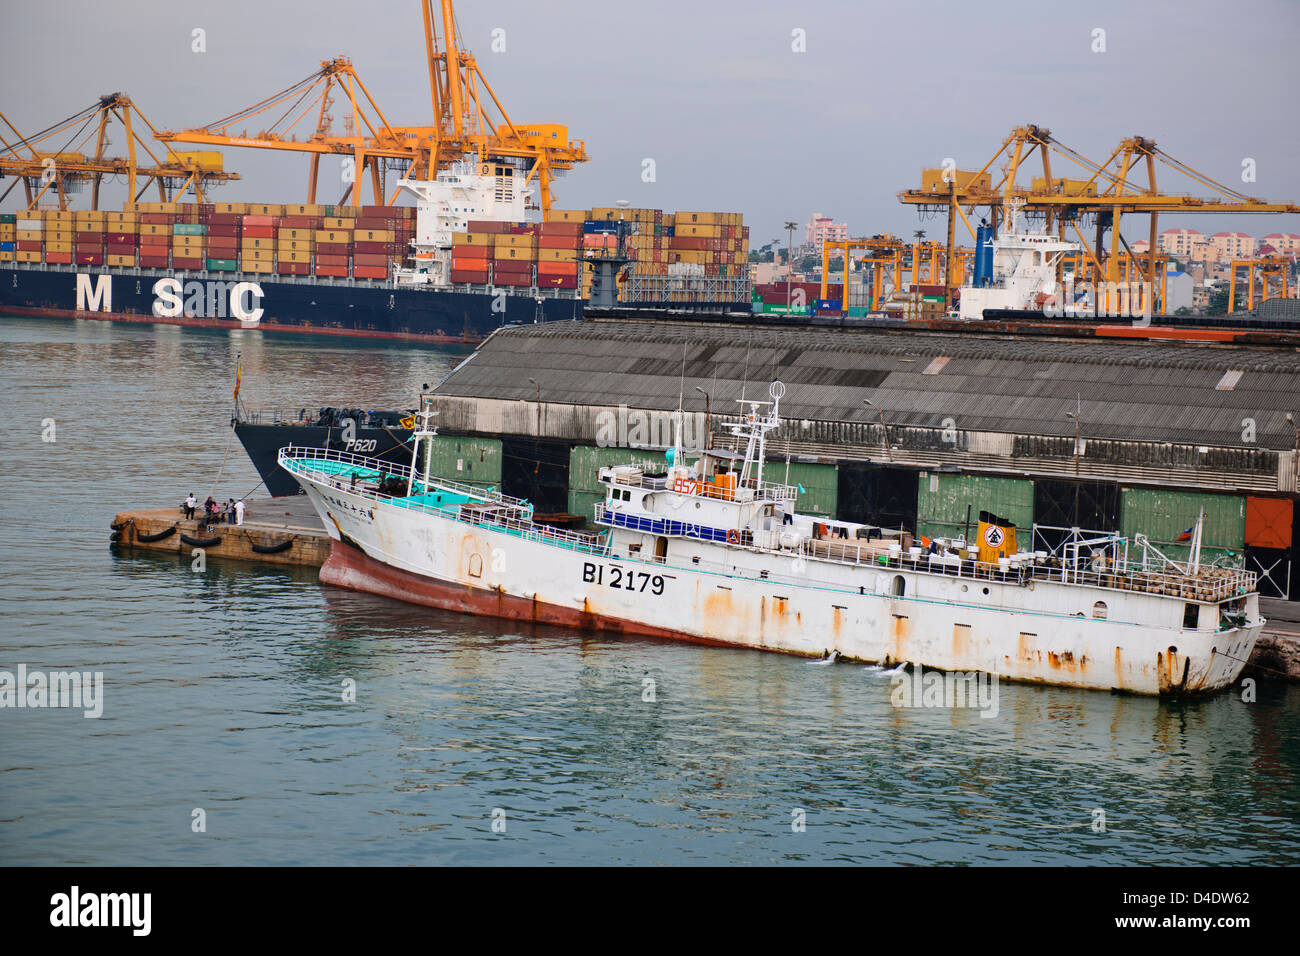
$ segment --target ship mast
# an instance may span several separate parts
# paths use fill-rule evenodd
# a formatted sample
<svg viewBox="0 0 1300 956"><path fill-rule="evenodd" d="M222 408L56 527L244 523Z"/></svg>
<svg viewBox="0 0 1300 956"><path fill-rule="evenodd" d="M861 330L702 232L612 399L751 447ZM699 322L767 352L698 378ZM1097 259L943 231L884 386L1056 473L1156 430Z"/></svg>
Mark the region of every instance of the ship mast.
<svg viewBox="0 0 1300 956"><path fill-rule="evenodd" d="M421 393L421 408L417 414L416 430L411 434L414 441L411 467L408 477L407 498L413 494L414 483L417 470L420 466L420 449L421 441L433 438L437 433L432 421L439 413L429 407L430 397ZM423 481L425 488L429 488L432 461L430 455L425 463Z"/></svg>

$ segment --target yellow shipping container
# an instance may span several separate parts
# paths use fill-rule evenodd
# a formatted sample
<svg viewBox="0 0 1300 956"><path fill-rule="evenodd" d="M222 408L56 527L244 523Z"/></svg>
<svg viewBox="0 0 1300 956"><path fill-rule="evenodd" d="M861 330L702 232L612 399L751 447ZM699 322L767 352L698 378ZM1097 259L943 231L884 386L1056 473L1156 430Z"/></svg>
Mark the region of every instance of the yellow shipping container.
<svg viewBox="0 0 1300 956"><path fill-rule="evenodd" d="M314 234L315 241L319 243L350 243L353 239L353 231L322 229L324 230L317 230ZM362 234L368 231L362 231L362 233L358 233L358 238Z"/></svg>
<svg viewBox="0 0 1300 956"><path fill-rule="evenodd" d="M315 231L311 229L303 228L282 228L278 230L278 239L283 241L289 239L300 241L314 241Z"/></svg>
<svg viewBox="0 0 1300 956"><path fill-rule="evenodd" d="M241 249L245 251L263 249L270 250L274 249L277 240L270 238L243 238L241 241Z"/></svg>
<svg viewBox="0 0 1300 956"><path fill-rule="evenodd" d="M137 223L138 217L136 213L122 212L109 212L107 218L107 222L121 224L132 224Z"/></svg>
<svg viewBox="0 0 1300 956"><path fill-rule="evenodd" d="M324 218L324 228L327 230L352 230L355 226L355 220L350 218L330 217Z"/></svg>
<svg viewBox="0 0 1300 956"><path fill-rule="evenodd" d="M567 223L578 222L582 222L592 217L589 210L552 209L547 213L545 221L550 222L563 222Z"/></svg>
<svg viewBox="0 0 1300 956"><path fill-rule="evenodd" d="M675 236L701 238L719 238L721 227L714 224L686 224L675 227Z"/></svg>
<svg viewBox="0 0 1300 956"><path fill-rule="evenodd" d="M14 261L15 252L9 251L0 251L0 262L10 262Z"/></svg>
<svg viewBox="0 0 1300 956"><path fill-rule="evenodd" d="M537 244L537 237L527 235L516 235L498 234L493 236L493 245L495 249L510 248L535 248Z"/></svg>
<svg viewBox="0 0 1300 956"><path fill-rule="evenodd" d="M43 253L38 251L15 251L15 261L29 263L41 262L43 257Z"/></svg>
<svg viewBox="0 0 1300 956"><path fill-rule="evenodd" d="M576 250L562 249L538 249L537 256L538 261L567 262L571 262L576 261L578 254Z"/></svg>
<svg viewBox="0 0 1300 956"><path fill-rule="evenodd" d="M679 227L686 225L716 225L718 221L718 214L713 212L691 211L676 211L675 216L675 224ZM677 234L684 234L679 231Z"/></svg>
<svg viewBox="0 0 1300 956"><path fill-rule="evenodd" d="M73 242L75 235L75 231L68 229L45 229L44 235L47 242Z"/></svg>
<svg viewBox="0 0 1300 956"><path fill-rule="evenodd" d="M70 240L52 241L46 241L46 252L73 252L73 242Z"/></svg>
<svg viewBox="0 0 1300 956"><path fill-rule="evenodd" d="M299 252L310 253L314 248L314 242L311 240L293 240L279 239L276 244L276 248L279 253L284 254L290 252Z"/></svg>
<svg viewBox="0 0 1300 956"><path fill-rule="evenodd" d="M241 271L257 274L268 274L273 272L274 268L274 263L270 260L252 260L245 258L240 262Z"/></svg>
<svg viewBox="0 0 1300 956"><path fill-rule="evenodd" d="M74 214L72 211L54 210L48 210L43 213L42 218L46 221L66 222L70 223L74 221Z"/></svg>
<svg viewBox="0 0 1300 956"><path fill-rule="evenodd" d="M297 250L287 251L282 249L278 251L278 257L281 262L306 263L310 263L312 256L311 250Z"/></svg>
<svg viewBox="0 0 1300 956"><path fill-rule="evenodd" d="M24 210L17 212L16 217L17 221L42 221L45 217L45 212L41 210Z"/></svg>
<svg viewBox="0 0 1300 956"><path fill-rule="evenodd" d="M354 234L357 241L378 242L392 242L394 237L394 232L391 230L356 230ZM350 241L351 235L348 239L336 241Z"/></svg>
<svg viewBox="0 0 1300 956"><path fill-rule="evenodd" d="M86 221L79 220L74 223L74 232L91 232L104 233L108 231L107 224L105 221Z"/></svg>
<svg viewBox="0 0 1300 956"><path fill-rule="evenodd" d="M168 236L172 234L172 224L163 224L147 223L140 225L139 230L141 235Z"/></svg>
<svg viewBox="0 0 1300 956"><path fill-rule="evenodd" d="M46 234L42 231L16 230L16 241L44 241Z"/></svg>
<svg viewBox="0 0 1300 956"><path fill-rule="evenodd" d="M492 245L493 234L481 233L457 233L453 235L452 242L453 246L473 246L486 247Z"/></svg>
<svg viewBox="0 0 1300 956"><path fill-rule="evenodd" d="M256 249L248 249L246 248L241 251L241 260L245 262L270 262L274 261L275 252L272 248Z"/></svg>
<svg viewBox="0 0 1300 956"><path fill-rule="evenodd" d="M248 213L248 204L242 203L225 202L214 204L214 210L217 214L228 215L243 215Z"/></svg>
<svg viewBox="0 0 1300 956"><path fill-rule="evenodd" d="M106 258L107 265L112 266L134 266L136 263L136 255L127 255L109 254Z"/></svg>
<svg viewBox="0 0 1300 956"><path fill-rule="evenodd" d="M202 249L206 244L206 237L200 236L177 236L172 237L172 248L176 249L187 248L195 248Z"/></svg>

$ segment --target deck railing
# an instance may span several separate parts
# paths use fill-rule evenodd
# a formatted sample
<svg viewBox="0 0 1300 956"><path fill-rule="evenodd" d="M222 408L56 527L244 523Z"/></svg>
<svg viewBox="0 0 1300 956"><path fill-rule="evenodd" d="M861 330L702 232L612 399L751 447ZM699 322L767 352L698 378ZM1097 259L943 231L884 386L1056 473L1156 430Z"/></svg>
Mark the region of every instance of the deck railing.
<svg viewBox="0 0 1300 956"><path fill-rule="evenodd" d="M1096 567L1064 564L1058 559L1027 556L1003 564L976 561L954 555L901 552L894 554L862 541L803 539L797 548L762 547L755 544L753 531L735 530L737 544L756 551L792 561L814 561L920 573L1025 586L1033 582L1051 583L1168 595L1212 604L1255 591L1256 574L1239 569L1203 568L1195 575L1110 564ZM628 527L629 521L616 519L601 503L595 504L594 522L605 527ZM798 580L815 584L818 579L804 571ZM705 535L685 535L692 538L710 539ZM692 566L703 567L701 561Z"/></svg>
<svg viewBox="0 0 1300 956"><path fill-rule="evenodd" d="M311 473L317 482L333 489L376 501L453 520L484 529L501 531L523 538L602 556L609 554L609 546L602 533L594 534L561 529L533 523L531 502L494 492L489 493L465 484L441 479L431 480L428 488L449 490L501 508L484 512L460 502L437 504L402 495L391 495L361 484L353 485L345 469L336 473L312 467L314 462L327 461L364 468L375 473L392 475L404 481L409 477L410 468L344 452L289 446L280 450L277 460L290 471Z"/></svg>

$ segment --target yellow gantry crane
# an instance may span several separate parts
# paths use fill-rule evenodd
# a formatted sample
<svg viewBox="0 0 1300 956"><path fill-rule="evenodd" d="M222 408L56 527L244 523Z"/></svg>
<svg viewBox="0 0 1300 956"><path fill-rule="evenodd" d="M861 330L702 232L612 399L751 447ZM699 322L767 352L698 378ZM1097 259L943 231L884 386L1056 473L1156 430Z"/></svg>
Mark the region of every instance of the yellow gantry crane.
<svg viewBox="0 0 1300 956"><path fill-rule="evenodd" d="M91 187L91 209L99 209L99 192L105 177L125 177L132 200L138 200L152 184L157 186L160 200L167 201L169 192L177 196L192 189L198 201L203 202L206 186L238 179L239 175L224 171L219 153L179 153L167 147L160 158L140 135L142 126L156 135L154 127L128 97L118 92L101 96L98 102L33 135L25 136L0 112L0 175L15 179L0 195L0 202L20 183L24 186L28 210L34 208L46 195L56 195L60 209L66 210L69 195L88 183ZM127 157L106 156L113 119L124 128ZM138 149L153 162L153 166L140 166Z"/></svg>
<svg viewBox="0 0 1300 956"><path fill-rule="evenodd" d="M158 133L162 142L275 149L310 154L308 202L316 202L320 157L330 154L353 158L352 175L342 195L359 206L367 173L376 205L385 203L384 172L391 167L410 178L429 179L452 162L472 156L479 161L522 162L529 182L537 181L541 208L550 210L554 176L588 159L583 141L569 141L567 126L554 124L524 125L513 123L460 37L451 0L439 0L442 25L441 44L432 0L422 0L433 124L420 126L393 126L380 109L348 59L341 57L322 62L320 70L289 88L204 127ZM330 110L336 96L347 99L343 134L334 133ZM276 120L252 135L241 127L264 113ZM395 186L387 202L395 200L399 190Z"/></svg>
<svg viewBox="0 0 1300 956"><path fill-rule="evenodd" d="M1161 213L1300 213L1300 205L1252 198L1194 169L1164 152L1150 139L1136 136L1123 139L1103 163L1097 163L1058 141L1047 128L1031 125L1014 128L993 156L976 171L925 170L921 189L899 192L900 202L948 215L948 260L953 256L955 222L960 217L973 239L976 235L969 218L977 207L986 206L995 229L1001 215L1021 207L1027 214L1044 216L1048 230L1056 229L1063 240L1071 227L1085 250L1093 273L1109 282L1120 282L1124 261L1135 263L1142 279L1154 284L1157 279L1157 220ZM1157 169L1161 165L1212 191L1212 198L1163 193L1157 188ZM1146 214L1149 218L1148 252L1135 255L1119 229L1123 214ZM1018 176L1037 150L1041 174L1027 187L1018 182ZM1074 164L1076 178L1056 178L1052 165L1053 156ZM1095 240L1090 244L1079 226L1087 216L1095 221ZM950 306L954 285L946 279L946 301ZM1104 244L1105 230L1111 230L1109 251ZM1000 159L1000 179L991 172Z"/></svg>

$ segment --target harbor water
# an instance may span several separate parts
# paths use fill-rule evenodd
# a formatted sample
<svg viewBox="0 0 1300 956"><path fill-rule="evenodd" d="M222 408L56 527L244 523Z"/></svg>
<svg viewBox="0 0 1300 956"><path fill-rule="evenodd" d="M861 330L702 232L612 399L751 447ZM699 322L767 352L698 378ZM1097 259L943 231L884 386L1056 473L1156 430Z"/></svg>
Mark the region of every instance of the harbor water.
<svg viewBox="0 0 1300 956"><path fill-rule="evenodd" d="M188 492L224 500L254 492L259 480L229 428L236 354L243 355L242 397L250 408L411 407L422 383L439 381L468 351L315 337L52 319L0 317L0 380L7 459L0 509L0 671L102 673L101 717L68 707L0 707L0 862L8 864L776 864L1300 864L1300 688L1262 680L1252 701L1240 689L1187 702L999 683L993 707L896 706L895 679L876 668L496 622L321 587L312 571L111 552L108 522L118 509L178 505Z"/></svg>

